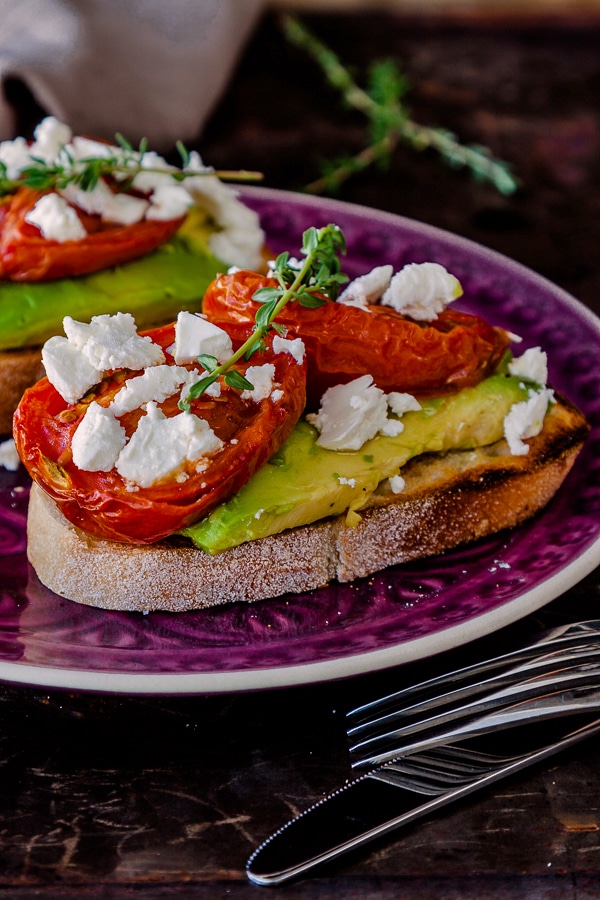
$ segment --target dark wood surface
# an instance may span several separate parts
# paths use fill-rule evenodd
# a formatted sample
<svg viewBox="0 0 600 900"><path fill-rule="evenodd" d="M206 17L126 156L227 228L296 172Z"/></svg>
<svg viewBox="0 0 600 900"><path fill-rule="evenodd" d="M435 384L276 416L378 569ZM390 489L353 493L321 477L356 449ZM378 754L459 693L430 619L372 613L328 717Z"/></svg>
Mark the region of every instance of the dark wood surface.
<svg viewBox="0 0 600 900"><path fill-rule="evenodd" d="M256 898L401 898L587 900L600 896L600 741L593 740L348 857L286 888L259 888L248 884L243 867L250 852L276 828L350 777L343 713L359 700L479 655L507 647L538 628L599 615L600 570L532 617L459 652L397 670L321 685L244 695L155 699L66 694L4 685L0 689L0 894L12 898ZM524 187L510 199L443 166L435 157L399 149L388 172L373 170L347 183L340 198L396 212L454 231L509 255L545 275L600 313L600 27L593 22L464 24L373 15L311 16L306 22L359 72L373 59L391 55L401 62L411 81L410 105L417 121L444 126L512 161ZM364 138L362 119L342 107L305 56L287 46L270 15L259 27L226 94L198 146L214 166L261 168L268 186L297 190L319 173L319 159L360 149Z"/></svg>

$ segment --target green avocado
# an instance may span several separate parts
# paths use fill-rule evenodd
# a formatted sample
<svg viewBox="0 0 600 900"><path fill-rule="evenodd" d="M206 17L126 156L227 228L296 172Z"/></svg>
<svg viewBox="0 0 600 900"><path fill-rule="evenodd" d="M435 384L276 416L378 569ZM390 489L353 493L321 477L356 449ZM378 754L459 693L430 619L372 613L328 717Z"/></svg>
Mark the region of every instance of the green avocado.
<svg viewBox="0 0 600 900"><path fill-rule="evenodd" d="M149 328L174 318L181 309L199 309L206 289L217 273L227 267L209 251L206 240L213 229L201 218L189 217L175 237L145 257L85 276L37 283L0 282L0 350L40 345L51 336L63 333L62 321L65 314L87 322L94 315L128 312L134 315L138 329Z"/></svg>
<svg viewBox="0 0 600 900"><path fill-rule="evenodd" d="M317 444L318 431L304 420L300 421L284 445L233 498L217 507L212 514L181 532L207 553L213 555L242 543L347 512L351 525L353 513L364 505L379 483L397 474L406 462L423 453L471 449L497 442L503 435L503 420L514 403L527 399L527 389L519 378L496 373L475 387L465 389L454 395L423 401L421 410L407 413L401 418L405 429L396 437L378 436L364 444L360 451L335 451L324 449Z"/></svg>

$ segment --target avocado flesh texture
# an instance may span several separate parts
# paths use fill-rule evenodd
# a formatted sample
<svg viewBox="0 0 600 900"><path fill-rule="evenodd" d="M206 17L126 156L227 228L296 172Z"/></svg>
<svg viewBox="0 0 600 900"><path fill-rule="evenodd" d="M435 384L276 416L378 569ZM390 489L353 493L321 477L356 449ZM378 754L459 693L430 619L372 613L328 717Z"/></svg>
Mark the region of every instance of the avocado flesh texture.
<svg viewBox="0 0 600 900"><path fill-rule="evenodd" d="M350 526L358 521L356 513L367 501L380 482L397 474L408 460L424 453L472 449L494 443L503 437L503 420L513 404L528 399L528 390L519 378L496 373L474 387L465 389L454 395L423 401L421 410L407 413L401 418L405 429L395 437L377 436L363 445L359 451L335 451L324 449L317 444L318 431L304 420L300 421L284 445L233 498L217 507L209 516L182 531L197 547L213 555L240 544L333 516L347 513Z"/></svg>
<svg viewBox="0 0 600 900"><path fill-rule="evenodd" d="M0 282L0 351L40 345L50 337L63 332L62 321L65 315L87 322L94 315L128 312L134 315L138 329L149 328L176 318L178 311L199 309L206 289L217 273L226 269L226 264L218 260L208 249L207 240L214 229L200 211L193 210L173 239L142 258L88 275L43 282Z"/></svg>

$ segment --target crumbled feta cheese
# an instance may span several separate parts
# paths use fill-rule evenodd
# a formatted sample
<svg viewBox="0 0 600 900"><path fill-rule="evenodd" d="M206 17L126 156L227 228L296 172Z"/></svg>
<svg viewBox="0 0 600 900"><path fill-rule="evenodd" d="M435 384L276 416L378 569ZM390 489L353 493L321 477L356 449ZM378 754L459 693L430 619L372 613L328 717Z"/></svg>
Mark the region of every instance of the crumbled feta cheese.
<svg viewBox="0 0 600 900"><path fill-rule="evenodd" d="M387 305L417 321L432 321L444 310L447 305L461 295L462 289L459 281L440 264L431 262L408 264L395 274L381 300L382 305Z"/></svg>
<svg viewBox="0 0 600 900"><path fill-rule="evenodd" d="M53 116L47 116L37 125L34 131L34 143L31 149L31 156L40 158L48 162L52 162L56 160L64 146L69 143L72 137L72 132L68 125L61 122Z"/></svg>
<svg viewBox="0 0 600 900"><path fill-rule="evenodd" d="M205 175L187 177L185 184L195 202L215 220L221 230L211 235L208 241L211 251L226 264L234 264L244 268L255 270L263 264L262 254L265 236L260 226L258 214L242 203L233 189L219 180L216 176Z"/></svg>
<svg viewBox="0 0 600 900"><path fill-rule="evenodd" d="M317 443L325 448L335 450L358 450L367 441L374 437L387 424L387 401L383 392L373 385L372 375L364 375L348 383L329 388L322 397L320 410L315 414L309 414L306 419L320 431Z"/></svg>
<svg viewBox="0 0 600 900"><path fill-rule="evenodd" d="M535 436L541 432L545 416L549 403L553 402L553 392L549 389L545 388L538 392L530 391L528 400L519 402L513 405L504 420L504 435L512 455L526 455L529 451L529 446L524 443L525 439Z"/></svg>
<svg viewBox="0 0 600 900"><path fill-rule="evenodd" d="M273 364L268 363L260 366L249 366L245 373L245 377L253 386L253 390L244 390L241 394L241 398L245 400L251 399L257 403L270 396L275 386L274 382L275 368Z"/></svg>
<svg viewBox="0 0 600 900"><path fill-rule="evenodd" d="M400 416L409 411L418 411L422 409L421 405L417 399L411 394L392 391L387 396L387 400L389 408L395 415Z"/></svg>
<svg viewBox="0 0 600 900"><path fill-rule="evenodd" d="M188 372L188 375L185 383L182 389L180 397L180 402L186 401L191 387L196 383L209 374L206 370L193 370ZM204 389L204 394L216 399L221 396L221 382L217 380Z"/></svg>
<svg viewBox="0 0 600 900"><path fill-rule="evenodd" d="M185 215L194 202L193 198L184 186L176 183L156 186L150 198L150 206L146 213L146 220L168 220L178 218Z"/></svg>
<svg viewBox="0 0 600 900"><path fill-rule="evenodd" d="M177 171L174 167L169 164L164 158L154 151L148 151L143 153L139 161L142 171L136 173L132 184L135 189L145 193L150 193L155 190L160 186L173 184L173 173Z"/></svg>
<svg viewBox="0 0 600 900"><path fill-rule="evenodd" d="M396 475L389 478L389 482L390 488L394 494L400 493L404 490L405 486L405 480L401 475Z"/></svg>
<svg viewBox="0 0 600 900"><path fill-rule="evenodd" d="M301 338L290 339L286 339L276 334L273 338L272 346L273 350L276 354L283 353L287 353L291 355L299 365L303 363L305 355L305 345Z"/></svg>
<svg viewBox="0 0 600 900"><path fill-rule="evenodd" d="M344 476L338 476L338 482L342 485L347 485L353 488L356 486L356 478L348 478Z"/></svg>
<svg viewBox="0 0 600 900"><path fill-rule="evenodd" d="M147 414L140 419L136 430L121 453L116 463L116 469L125 480L144 488L148 487L169 477L176 477L183 468L186 462L195 462L213 454L222 448L223 443L214 433L206 421L188 412L183 412L169 419L153 404L149 402Z"/></svg>
<svg viewBox="0 0 600 900"><path fill-rule="evenodd" d="M175 346L170 350L177 364L193 363L199 355L209 355L214 357L220 362L227 360L233 353L232 341L227 332L201 316L182 310L178 315L175 327Z"/></svg>
<svg viewBox="0 0 600 900"><path fill-rule="evenodd" d="M10 438L0 443L0 466L1 466L10 471L16 471L18 468L20 463L20 459L16 449L14 439Z"/></svg>
<svg viewBox="0 0 600 900"><path fill-rule="evenodd" d="M378 302L389 286L393 273L393 266L389 265L374 267L369 273L359 276L349 283L337 299L338 303L366 308L371 304Z"/></svg>
<svg viewBox="0 0 600 900"><path fill-rule="evenodd" d="M118 313L114 315L101 315L92 317L90 324L78 322L69 316L64 318L63 326L68 339L99 372L120 368L141 369L165 362L164 355L160 346L153 343L149 337L143 337L137 334L134 317L127 313Z"/></svg>
<svg viewBox="0 0 600 900"><path fill-rule="evenodd" d="M72 442L73 463L81 470L107 472L113 469L118 458L126 443L126 435L125 430L114 416L111 410L103 407L93 400L75 432Z"/></svg>
<svg viewBox="0 0 600 900"><path fill-rule="evenodd" d="M86 231L74 208L68 204L64 198L53 192L41 196L32 209L26 214L25 219L28 223L38 228L45 239L62 243L73 240L80 240L86 237Z"/></svg>
<svg viewBox="0 0 600 900"><path fill-rule="evenodd" d="M395 437L404 431L404 423L399 420L401 419L390 419L388 418L385 424L381 427L380 432L383 435L389 437Z"/></svg>
<svg viewBox="0 0 600 900"><path fill-rule="evenodd" d="M0 160L6 167L6 177L11 180L17 179L23 169L31 164L31 149L25 138L21 137L15 139L0 142Z"/></svg>
<svg viewBox="0 0 600 900"><path fill-rule="evenodd" d="M54 336L45 343L42 349L42 361L49 381L67 403L72 404L76 403L87 391L101 380L101 374L66 337Z"/></svg>
<svg viewBox="0 0 600 900"><path fill-rule="evenodd" d="M284 395L284 391L280 389L277 389L272 391L270 395L270 399L275 403L283 399Z"/></svg>
<svg viewBox="0 0 600 900"><path fill-rule="evenodd" d="M142 375L128 379L124 385L115 396L110 406L113 415L119 416L138 408L149 402L160 403L177 391L182 384L186 384L190 373L184 367L162 364L153 367L147 368Z"/></svg>
<svg viewBox="0 0 600 900"><path fill-rule="evenodd" d="M81 136L74 136L71 141L66 144L66 148L71 158L75 161L82 160L88 158L107 158L122 155L122 150L112 145Z"/></svg>
<svg viewBox="0 0 600 900"><path fill-rule="evenodd" d="M60 191L61 195L88 213L94 215L98 215L103 221L121 225L132 225L142 220L149 206L148 201L125 193L113 193L107 183L100 179L92 190L84 190L74 184L70 184Z"/></svg>
<svg viewBox="0 0 600 900"><path fill-rule="evenodd" d="M529 382L533 382L543 387L546 385L548 378L547 354L538 347L533 347L526 350L520 357L512 359L508 366L510 374Z"/></svg>

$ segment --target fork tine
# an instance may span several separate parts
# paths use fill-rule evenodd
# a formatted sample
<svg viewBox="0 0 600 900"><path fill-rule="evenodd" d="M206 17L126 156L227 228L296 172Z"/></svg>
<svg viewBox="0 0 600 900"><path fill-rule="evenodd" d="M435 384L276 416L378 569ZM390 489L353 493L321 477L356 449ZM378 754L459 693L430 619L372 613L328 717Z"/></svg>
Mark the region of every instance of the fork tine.
<svg viewBox="0 0 600 900"><path fill-rule="evenodd" d="M531 726L537 729L541 725L561 718L587 714L600 710L600 689L589 682L583 686L539 696L462 721L450 727L433 728L412 738L405 738L401 741L393 741L351 762L353 768L381 766L400 757L410 756L443 744L459 743L472 738L490 735L503 730Z"/></svg>
<svg viewBox="0 0 600 900"><path fill-rule="evenodd" d="M390 726L388 721L375 722L369 734L350 746L350 755L356 757L353 766L369 764L400 755L406 747L426 742L431 735L452 733L483 716L500 715L505 708L524 707L528 701L532 710L535 701L542 703L545 699L549 702L561 692L565 694L570 691L572 696L580 688L591 688L600 682L600 666L589 663L545 675L532 678L486 696L479 700L400 727ZM350 739L355 736L349 732Z"/></svg>
<svg viewBox="0 0 600 900"><path fill-rule="evenodd" d="M566 668L583 658L590 659L600 655L600 634L598 644L586 642L534 656L518 665L496 673L492 677L474 682L469 679L457 687L447 685L448 689L442 693L435 694L430 692L424 699L410 704L410 698L417 700L419 686L403 690L383 697L350 711L347 715L347 719L350 723L347 734L357 737L368 734L371 730L378 730L385 723L391 724L397 721L408 721L431 713L436 709L470 699L482 694L491 692L518 681L523 681L528 674L534 675L552 671L558 667Z"/></svg>

